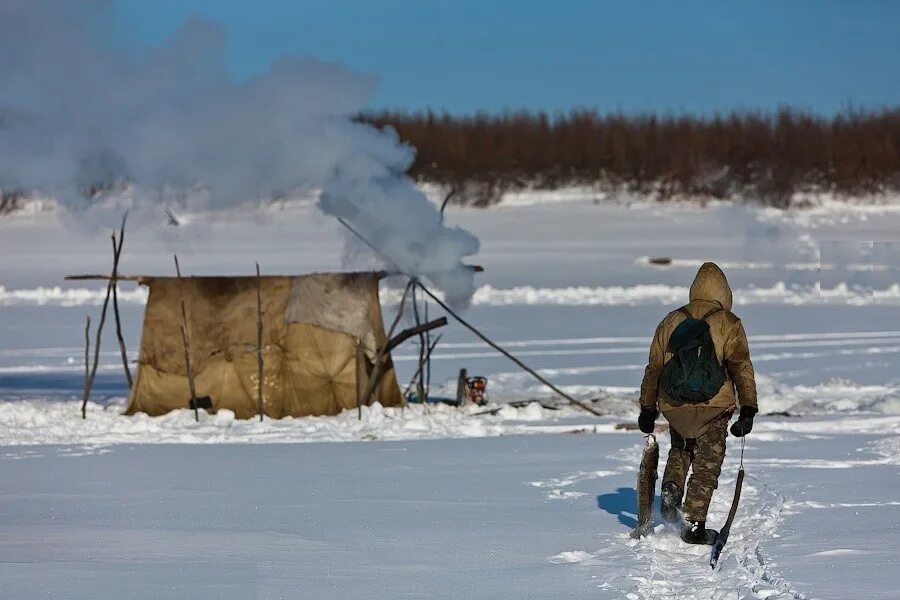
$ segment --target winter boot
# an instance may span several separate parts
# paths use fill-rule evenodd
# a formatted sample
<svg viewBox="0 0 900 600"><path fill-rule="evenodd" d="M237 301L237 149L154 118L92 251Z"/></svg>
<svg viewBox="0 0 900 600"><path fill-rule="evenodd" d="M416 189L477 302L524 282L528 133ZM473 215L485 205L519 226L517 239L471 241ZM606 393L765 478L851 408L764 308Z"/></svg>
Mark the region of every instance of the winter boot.
<svg viewBox="0 0 900 600"><path fill-rule="evenodd" d="M661 497L661 514L663 519L670 523L674 523L678 522L682 504L682 492L678 485L673 481L669 481L662 484Z"/></svg>
<svg viewBox="0 0 900 600"><path fill-rule="evenodd" d="M709 545L714 545L719 532L712 529L706 529L704 521L685 521L681 535L682 540L688 544Z"/></svg>

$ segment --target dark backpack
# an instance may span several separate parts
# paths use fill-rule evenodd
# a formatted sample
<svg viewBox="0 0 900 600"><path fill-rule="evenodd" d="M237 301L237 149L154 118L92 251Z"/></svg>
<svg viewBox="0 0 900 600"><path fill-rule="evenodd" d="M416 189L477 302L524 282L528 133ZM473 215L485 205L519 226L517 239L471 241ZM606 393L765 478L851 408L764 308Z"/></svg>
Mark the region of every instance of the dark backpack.
<svg viewBox="0 0 900 600"><path fill-rule="evenodd" d="M664 365L660 378L660 386L670 398L682 403L695 404L707 402L717 394L726 380L726 374L717 357L707 318L723 309L717 308L712 310L699 319L693 318L685 307L679 310L688 317L677 325L670 338L666 349L674 356Z"/></svg>

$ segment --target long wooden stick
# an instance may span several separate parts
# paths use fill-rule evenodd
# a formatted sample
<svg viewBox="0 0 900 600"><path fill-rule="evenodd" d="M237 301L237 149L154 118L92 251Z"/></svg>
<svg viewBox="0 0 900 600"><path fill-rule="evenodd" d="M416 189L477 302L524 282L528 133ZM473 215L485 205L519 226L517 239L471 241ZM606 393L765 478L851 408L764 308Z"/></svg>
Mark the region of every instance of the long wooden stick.
<svg viewBox="0 0 900 600"><path fill-rule="evenodd" d="M110 278L108 282L105 298L102 306L100 319L98 325L95 344L93 365L88 380L87 388L83 398L82 409L82 418L86 420L86 408L99 363L99 359L102 331L105 323L110 297L117 282L115 278ZM114 252L113 268L113 272L117 271L119 255Z"/></svg>
<svg viewBox="0 0 900 600"><path fill-rule="evenodd" d="M419 341L418 364L418 370L419 376L417 382L417 395L425 410L427 411L427 398L425 394L424 382L423 378L424 372L425 355L427 343L424 331L420 332L418 336ZM416 326L420 326L422 323L420 317L416 295L416 290L417 284L414 284L412 289L411 296L414 318Z"/></svg>
<svg viewBox="0 0 900 600"><path fill-rule="evenodd" d="M430 358L431 354L440 340L443 334L438 334L430 345L426 354L426 367ZM404 398L409 392L415 383L417 378L421 375L420 371L418 369L411 379L409 383L405 389L403 394Z"/></svg>
<svg viewBox="0 0 900 600"><path fill-rule="evenodd" d="M597 416L603 416L600 412L588 405L577 400L556 386L551 382L506 350L488 338L475 327L469 323L427 288L419 282L419 287L443 309L452 316L462 325L495 350L503 355L540 382L547 386L553 391L570 403L580 408Z"/></svg>
<svg viewBox="0 0 900 600"><path fill-rule="evenodd" d="M177 278L179 282L182 318L181 329L185 358L187 376L191 401L195 414L195 420L199 423L199 413L194 378L190 347L190 341L187 312L184 291L183 279L181 275L177 254L174 257Z"/></svg>
<svg viewBox="0 0 900 600"><path fill-rule="evenodd" d="M112 241L114 257L112 276L113 307L116 324L116 332L124 370L129 388L133 388L133 380L128 363L127 352L123 334L117 296L117 283L118 266L124 241L125 233L125 226L128 212L126 212L123 216L119 234L118 245L115 233L112 234Z"/></svg>
<svg viewBox="0 0 900 600"><path fill-rule="evenodd" d="M419 287L441 307L458 321L462 325L491 347L509 359L526 372L572 404L597 416L603 416L600 412L588 405L575 399L560 389L512 354L488 338L476 328L465 320L445 303L436 296L426 287L419 282ZM376 247L343 219L338 218L339 222L362 241L377 254L386 260L397 266ZM474 271L479 272L484 269L473 267ZM410 274L411 281L417 278Z"/></svg>
<svg viewBox="0 0 900 600"><path fill-rule="evenodd" d="M263 341L263 325L261 299L261 280L259 264L256 262L257 288L257 351L258 373L258 401L259 419L263 422L264 414L264 372L263 351L262 347Z"/></svg>
<svg viewBox="0 0 900 600"><path fill-rule="evenodd" d="M357 338L356 343L356 397L358 413L358 420L362 421L362 376L364 372L363 365L363 354L361 341Z"/></svg>
<svg viewBox="0 0 900 600"><path fill-rule="evenodd" d="M382 376L382 372L385 354L388 352L387 348L395 330L401 320L404 310L406 299L413 285L413 280L410 279L405 288L398 307L398 311L387 333L385 344L377 350L372 373L369 376L366 387L358 403L360 405L367 405L370 397L376 388Z"/></svg>
<svg viewBox="0 0 900 600"><path fill-rule="evenodd" d="M438 328L447 325L447 320L445 316L427 323L406 329L402 331L394 337L386 342L379 350L376 356L377 363L372 373L369 378L367 387L362 399L362 404L367 404L370 397L377 387L384 373L383 368L387 361L391 352L398 346L407 340L424 332L429 330Z"/></svg>
<svg viewBox="0 0 900 600"><path fill-rule="evenodd" d="M431 338L431 333L430 330L426 332L426 346L428 350L425 356L425 372L419 376L425 377L425 384L426 396L430 396L431 370L431 357L434 346L437 342L436 339L434 345L432 345ZM429 306L428 299L424 298L424 319L427 323L429 320ZM437 336L438 340L441 336L440 334Z"/></svg>
<svg viewBox="0 0 900 600"><path fill-rule="evenodd" d="M91 384L89 368L90 366L90 326L91 320L89 315L86 315L85 336L85 350L84 355L85 375L83 395L82 413L82 417L86 419L86 407L88 396L89 398Z"/></svg>

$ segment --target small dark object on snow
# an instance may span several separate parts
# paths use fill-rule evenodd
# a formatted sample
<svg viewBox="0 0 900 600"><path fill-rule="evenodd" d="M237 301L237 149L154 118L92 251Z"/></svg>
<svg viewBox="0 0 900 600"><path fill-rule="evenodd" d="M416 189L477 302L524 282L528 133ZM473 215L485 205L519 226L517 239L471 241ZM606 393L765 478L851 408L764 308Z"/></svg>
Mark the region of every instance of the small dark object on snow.
<svg viewBox="0 0 900 600"><path fill-rule="evenodd" d="M166 224L171 227L179 227L181 224L178 218L168 207L165 211L166 215Z"/></svg>
<svg viewBox="0 0 900 600"><path fill-rule="evenodd" d="M744 475L744 470L742 466L738 473L735 486L735 491L732 504L725 524L717 536L714 545L710 561L711 568L715 568L718 562L719 558L728 538L732 524L734 520L739 503Z"/></svg>
<svg viewBox="0 0 900 600"><path fill-rule="evenodd" d="M194 408L208 410L212 409L212 402L211 397L207 396L203 396L201 397L197 397L194 401L194 399L189 400L189 408L193 410Z"/></svg>
<svg viewBox="0 0 900 600"><path fill-rule="evenodd" d="M649 434L644 448L638 473L637 488L637 525L631 534L631 538L639 538L650 533L653 527L653 505L655 494L659 456L659 448L654 434Z"/></svg>
<svg viewBox="0 0 900 600"><path fill-rule="evenodd" d="M476 376L467 378L466 387L467 400L479 406L485 405L487 401L486 394L487 378L482 376Z"/></svg>

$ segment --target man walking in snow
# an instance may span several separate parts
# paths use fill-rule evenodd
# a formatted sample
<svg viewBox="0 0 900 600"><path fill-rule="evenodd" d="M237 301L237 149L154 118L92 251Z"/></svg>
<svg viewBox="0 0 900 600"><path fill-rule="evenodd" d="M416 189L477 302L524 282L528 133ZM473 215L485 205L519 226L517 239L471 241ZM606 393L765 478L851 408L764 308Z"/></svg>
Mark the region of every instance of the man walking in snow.
<svg viewBox="0 0 900 600"><path fill-rule="evenodd" d="M740 407L739 417L731 427L731 434L740 437L750 432L757 409L756 387L747 338L741 320L732 313L732 293L722 269L708 261L701 266L690 289L690 302L682 308L669 313L657 327L650 349L649 359L641 386L639 426L643 433L652 433L660 410L669 423L672 443L662 483L662 517L669 522L677 522L682 511L684 516L682 538L685 542L701 544L712 543L715 533L705 527L708 508L719 477L725 454L728 423L735 410ZM685 482L690 467L692 474L685 491Z"/></svg>

